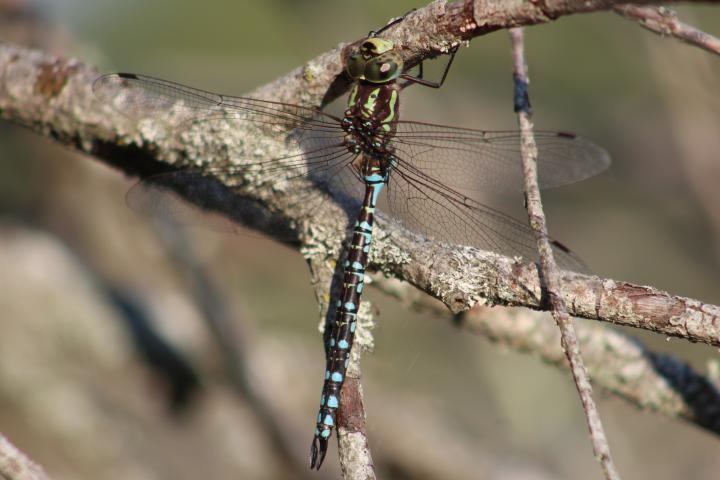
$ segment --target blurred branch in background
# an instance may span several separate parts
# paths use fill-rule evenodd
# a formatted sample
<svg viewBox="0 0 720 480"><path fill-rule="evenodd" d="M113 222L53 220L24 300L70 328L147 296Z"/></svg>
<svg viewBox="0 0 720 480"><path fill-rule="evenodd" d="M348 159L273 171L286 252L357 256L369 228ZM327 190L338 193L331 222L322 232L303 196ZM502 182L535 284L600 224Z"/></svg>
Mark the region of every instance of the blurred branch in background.
<svg viewBox="0 0 720 480"><path fill-rule="evenodd" d="M251 327L246 314L241 316L230 311L228 303L224 300L220 290L197 260L192 247L181 227L173 222L173 218L166 218L165 221L154 222L155 227L175 265L180 268L183 276L190 285L194 303L198 306L208 330L224 358L230 381L236 392L253 412L273 447L273 452L286 470L288 477L302 479L311 477L304 461L304 456L299 454L299 449L292 447L300 443L291 432L289 419L283 419L274 409L269 392L262 392L258 383L252 381L251 376L248 348L252 340L249 334Z"/></svg>
<svg viewBox="0 0 720 480"><path fill-rule="evenodd" d="M48 46L47 41L52 34L47 31L51 29L38 6L24 0L0 0L0 30L2 30L7 38L11 38L21 44L28 46Z"/></svg>
<svg viewBox="0 0 720 480"><path fill-rule="evenodd" d="M15 447L4 435L0 434L0 476L5 480L47 480L48 478L42 468L30 459L22 452Z"/></svg>
<svg viewBox="0 0 720 480"><path fill-rule="evenodd" d="M717 113L720 109L720 99L714 95L708 95L704 92L717 92L720 88L720 81L712 72L711 59L697 53L688 54L676 45L658 46L650 42L645 42L649 63L654 73L652 78L662 93L661 97L672 126L672 137L677 147L684 155L680 164L684 170L685 176L693 191L709 223L714 240L708 243L714 246L715 262L720 262L720 192L717 185L720 178L720 163L717 150L706 147L706 140L718 137ZM681 92L692 93L680 102L674 94ZM678 72L688 72L687 78L679 78ZM720 52L720 41L715 40ZM693 117L692 127L688 122Z"/></svg>
<svg viewBox="0 0 720 480"><path fill-rule="evenodd" d="M575 327L584 359L591 379L596 386L642 410L652 411L671 418L681 418L720 437L720 390L718 379L695 372L692 367L671 355L655 353L643 346L641 342L607 326L586 322L578 322ZM416 311L432 311L441 318L457 322L460 327L500 345L534 356L551 365L564 370L569 369L560 342L560 332L544 313L516 308L478 306L454 318L440 302L432 301L408 284L374 274L372 285Z"/></svg>

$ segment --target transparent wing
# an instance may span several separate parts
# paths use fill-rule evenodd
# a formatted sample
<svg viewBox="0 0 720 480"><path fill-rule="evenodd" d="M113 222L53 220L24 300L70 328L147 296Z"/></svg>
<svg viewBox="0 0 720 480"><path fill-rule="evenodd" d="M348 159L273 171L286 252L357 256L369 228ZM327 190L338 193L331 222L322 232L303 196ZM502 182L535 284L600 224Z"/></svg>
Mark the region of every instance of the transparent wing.
<svg viewBox="0 0 720 480"><path fill-rule="evenodd" d="M178 83L136 74L118 73L101 76L93 84L94 93L102 101L122 113L136 119L147 118L172 120L178 131L182 130L189 124L209 123L215 126L231 126L236 122L248 122L256 125L276 127L285 132L288 149L297 153L253 163L241 162L236 166L174 172L154 176L140 182L128 192L127 203L132 208L149 214L154 217L167 218L183 224L202 224L214 229L235 231L233 224L209 212L218 211L218 197L222 192L222 197L233 205L234 213L231 217L240 222L257 216L257 208L232 199L238 196L233 192L225 191L210 177L217 176L223 178L235 176L239 178L249 174L259 175L267 182L286 182L301 178L309 179L311 183L337 197L346 198L356 204L362 192L362 183L350 166L354 156L343 145L345 133L340 126L340 120L319 110L290 104L218 94L190 87ZM295 192L297 198L305 198L303 192ZM177 191L183 191L182 197L177 195Z"/></svg>
<svg viewBox="0 0 720 480"><path fill-rule="evenodd" d="M501 193L522 191L523 185L520 150L520 131L485 131L414 122L400 121L397 127L397 132L391 144L402 158L408 159L416 170L444 185L463 190ZM538 175L540 188L549 188L569 184L591 177L605 170L610 165L610 158L606 151L592 142L568 133L539 131L535 135L538 151Z"/></svg>
<svg viewBox="0 0 720 480"><path fill-rule="evenodd" d="M233 189L210 177L193 170L184 170L154 175L136 183L126 194L126 202L132 209L147 215L154 219L178 224L200 226L221 232L244 233L238 223L250 223L266 231L282 232L285 238L292 236L287 227L278 221L276 225L268 225L273 220L260 207L257 203L246 201L236 194Z"/></svg>
<svg viewBox="0 0 720 480"><path fill-rule="evenodd" d="M400 157L397 166L391 174L386 196L391 215L407 228L433 239L451 244L468 245L512 257L517 255L527 261L535 261L538 255L534 234L526 224L483 204L467 195L443 185ZM559 242L553 241L553 247L557 263L562 269L583 272L588 270L583 262Z"/></svg>
<svg viewBox="0 0 720 480"><path fill-rule="evenodd" d="M138 182L126 193L126 203L134 210L154 218L184 225L201 226L219 231L248 234L247 230L237 228L239 224L253 226L280 239L296 240L296 235L286 222L269 214L258 202L239 193L239 188L227 187L219 178L226 179L235 176L242 177L256 167L273 182L283 178L284 188L295 203L302 204L305 209L312 210L316 202L328 201L312 187L320 188L342 202L351 216L355 216L359 208L363 185L351 165L353 156L345 149L339 151L323 149L320 154L270 160L254 164L234 167L214 168L201 171L189 169L154 175Z"/></svg>
<svg viewBox="0 0 720 480"><path fill-rule="evenodd" d="M213 119L242 120L260 124L276 125L287 130L299 128L331 133L341 131L338 118L324 113L320 110L291 104L218 94L186 86L178 83L137 74L123 73L116 73L100 76L93 84L93 91L98 98L118 111L134 118L156 117L160 114L175 118L178 123L199 121Z"/></svg>
<svg viewBox="0 0 720 480"><path fill-rule="evenodd" d="M534 237L527 226L483 204L476 199L478 192L518 191L522 189L519 132L481 131L414 122L399 122L391 144L399 161L390 178L387 195L391 212L405 227L441 241L474 246L508 255L519 255L529 260L536 258ZM343 201L355 216L364 185L351 165L355 157L343 145L344 135L339 119L318 110L283 103L217 94L154 78L135 74L112 74L99 77L93 87L96 95L119 111L136 118L170 117L180 124L184 122L227 122L244 121L293 131L286 139L299 153L254 163L202 172L211 175L241 177L249 172L258 173L271 182L287 181L303 177ZM147 211L156 216L173 215L176 221L196 223L208 209L207 198L217 198L219 190L211 183L200 183L197 172L175 172L141 183L128 193L128 203L134 208ZM610 164L606 151L591 142L572 135L552 132L538 132L536 136L539 152L540 186L551 187L579 181L602 171ZM557 244L558 261L564 268L583 270L582 262ZM235 219L241 221L256 213L241 202L233 205ZM185 183L183 197L191 199L194 205L189 207L173 193ZM217 218L209 222L212 227L217 227Z"/></svg>

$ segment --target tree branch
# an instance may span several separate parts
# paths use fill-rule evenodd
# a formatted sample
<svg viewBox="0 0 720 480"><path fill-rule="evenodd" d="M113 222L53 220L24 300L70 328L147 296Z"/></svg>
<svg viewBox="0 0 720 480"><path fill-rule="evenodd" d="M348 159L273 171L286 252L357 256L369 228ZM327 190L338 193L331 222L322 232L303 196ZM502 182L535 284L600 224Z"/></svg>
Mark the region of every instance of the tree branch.
<svg viewBox="0 0 720 480"><path fill-rule="evenodd" d="M637 408L656 412L671 418L681 418L716 435L720 435L720 391L715 379L695 372L691 366L670 355L660 354L647 349L641 342L603 324L578 321L576 328L584 360L593 383L605 391L626 401ZM427 296L405 283L375 274L371 285L403 302L407 307L422 311L430 310L442 318L450 320L470 332L522 353L530 354L553 366L566 370L568 365L560 345L560 333L543 313L519 308L499 308L477 307L471 309L458 318L451 316L440 302L430 301Z"/></svg>
<svg viewBox="0 0 720 480"><path fill-rule="evenodd" d="M512 45L513 63L513 74L515 85L515 96L514 103L522 136L521 147L524 188L529 224L535 234L539 256L539 272L542 277L552 315L556 322L561 334L561 344L569 363L571 373L583 407L595 457L601 464L606 480L619 480L620 476L614 464L604 429L593 395L591 383L581 355L579 343L573 324L568 314L565 303L560 294L561 284L558 266L555 261L550 241L538 183L538 152L534 134L528 90L529 81L524 54L524 34L522 28L514 28L509 31Z"/></svg>
<svg viewBox="0 0 720 480"><path fill-rule="evenodd" d="M645 29L664 36L669 36L712 53L720 55L720 39L680 21L677 17L676 12L664 7L641 6L630 4L614 6L614 11L625 18L635 21Z"/></svg>
<svg viewBox="0 0 720 480"><path fill-rule="evenodd" d="M22 124L63 144L97 157L129 174L144 176L174 168L211 165L215 169L245 161L257 161L291 154L282 138L264 136L241 125L232 131L214 132L197 125L180 138L172 133L177 126L146 122L135 123L97 101L90 88L98 74L97 70L78 61L62 59L37 51L0 43L0 117ZM478 303L524 306L537 309L544 309L536 266L468 247L453 247L437 244L419 238L378 215L376 239L371 257L371 267L407 281L444 302L454 313L466 310ZM720 347L720 307L689 298L674 296L655 288L573 273L563 273L561 294L571 315L630 326ZM275 189L256 178L245 178L246 186L238 190L243 198L257 202L267 211L279 214L297 228L299 241L309 250L319 249L330 255L338 255L342 233L348 220L344 210L330 201L298 201L298 188ZM340 48L336 48L270 85L257 90L258 96L268 96L274 85L281 89L276 98L286 98L292 92L302 91L300 85L317 82L320 76L299 73L313 71L324 62L338 72ZM312 105L314 94L308 92L295 98L300 103ZM217 175L218 180L228 185L237 185L238 179ZM232 215L232 205L218 205L218 210ZM247 222L258 229L266 228L257 218ZM327 88L333 77L325 75ZM316 200L323 197L318 191Z"/></svg>
<svg viewBox="0 0 720 480"><path fill-rule="evenodd" d="M233 132L217 132L199 124L177 136L178 125L158 122L133 122L97 101L90 89L98 71L76 60L61 59L41 52L0 43L0 117L26 126L65 145L94 156L132 175L144 176L174 168L199 167L216 169L241 162L290 155L283 137L262 135L252 126L241 126ZM369 267L407 281L445 303L454 312L461 312L479 303L523 306L538 309L546 309L536 266L469 247L439 245L417 237L378 215L376 237ZM720 307L684 297L676 297L655 288L565 272L559 294L571 315L646 329L667 335L720 346ZM549 22L562 15L608 9L628 2L600 1L510 2L469 0L448 4L439 1L414 12L382 34L395 41L408 67L442 53L461 42L503 28ZM299 201L298 191L309 188L301 180L284 189L268 185L258 178L245 177L237 190L244 200L254 202L269 214L278 215L295 227L304 254L337 257L348 218L343 210L331 202ZM250 94L254 97L282 101L310 107L323 106L345 92L349 85L342 72L343 44ZM218 181L235 188L239 179L217 174ZM266 224L260 219L246 219L250 226L265 230ZM218 204L216 210L232 215L231 206Z"/></svg>
<svg viewBox="0 0 720 480"><path fill-rule="evenodd" d="M0 434L0 477L4 480L48 480L48 477L41 466L37 464L29 458L9 441L6 437Z"/></svg>

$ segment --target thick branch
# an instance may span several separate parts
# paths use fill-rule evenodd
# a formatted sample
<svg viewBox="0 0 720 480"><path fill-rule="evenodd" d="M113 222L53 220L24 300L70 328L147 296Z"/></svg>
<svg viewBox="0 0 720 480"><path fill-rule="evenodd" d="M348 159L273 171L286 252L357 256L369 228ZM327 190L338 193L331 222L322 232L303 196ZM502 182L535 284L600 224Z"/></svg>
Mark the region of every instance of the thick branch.
<svg viewBox="0 0 720 480"><path fill-rule="evenodd" d="M211 164L220 167L247 160L277 157L289 154L283 138L271 138L239 128L233 132L202 131L202 125L180 138L172 134L173 126L142 123L140 128L96 100L91 90L92 81L98 76L98 71L75 60L61 59L36 51L0 43L0 116L30 128L61 143L93 155L131 175L147 175L172 168ZM539 309L547 307L541 302L540 285L535 266L468 247L452 247L423 240L379 216L377 238L371 258L371 267L405 280L441 300L454 312L466 310L479 302L524 306ZM561 293L571 315L615 323L720 346L720 307L688 298L672 296L655 288L567 272L563 278ZM417 11L386 33L399 39L403 54L420 59L431 53L433 43L440 50L439 38L444 38L444 49L454 42L509 26L547 21L554 16L609 7L623 2L555 2L539 11L538 3L494 2L476 2L475 12L484 11L482 27L472 20L472 2L464 1L449 5L439 2ZM295 189L275 190L246 178L248 184L239 193L287 219L298 228L298 237L307 250L320 249L336 256L347 219L344 211L331 202L323 201L310 209L302 207L307 201L298 202ZM340 56L341 48L337 47L278 80L256 91L253 96L285 100L304 105L318 105L342 91L336 76L341 70ZM219 180L231 185L238 180L219 176Z"/></svg>
<svg viewBox="0 0 720 480"><path fill-rule="evenodd" d="M283 156L289 153L282 138L269 138L241 130L220 133L208 131L179 138L169 134L166 127L143 123L140 132L130 121L96 100L91 91L91 84L98 74L96 70L75 60L64 60L36 51L0 43L0 116L24 125L63 144L93 155L131 175L147 175L178 166L202 165L212 158L212 167L220 167L240 160ZM544 309L536 266L472 248L442 245L419 238L378 214L377 236L371 257L371 267L407 281L444 302L454 312L464 311L480 302ZM720 307L684 297L674 296L655 288L573 273L564 273L561 292L571 315L645 329L667 335L720 346ZM248 187L241 191L244 197L260 202L265 208L281 215L297 227L299 237L307 251L324 250L331 255L337 255L347 220L345 211L330 201L308 202L308 197L298 198L296 188L276 189L249 181ZM237 179L217 177L228 185L234 185ZM230 215L229 206L217 205ZM264 226L248 221L257 228Z"/></svg>

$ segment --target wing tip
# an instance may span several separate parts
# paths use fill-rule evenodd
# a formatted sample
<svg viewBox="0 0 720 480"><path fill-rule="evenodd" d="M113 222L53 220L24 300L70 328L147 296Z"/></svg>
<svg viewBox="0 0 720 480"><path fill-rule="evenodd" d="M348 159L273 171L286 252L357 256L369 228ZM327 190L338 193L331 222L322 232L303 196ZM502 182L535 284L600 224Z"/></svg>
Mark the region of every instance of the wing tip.
<svg viewBox="0 0 720 480"><path fill-rule="evenodd" d="M550 243L555 247L561 251L565 253L569 254L573 253L568 247L559 241L552 239Z"/></svg>
<svg viewBox="0 0 720 480"><path fill-rule="evenodd" d="M577 139L578 137L575 133L567 131L557 131L557 136L563 138L573 139Z"/></svg>

